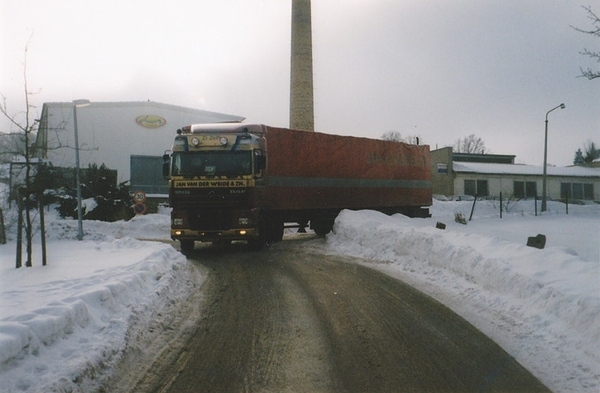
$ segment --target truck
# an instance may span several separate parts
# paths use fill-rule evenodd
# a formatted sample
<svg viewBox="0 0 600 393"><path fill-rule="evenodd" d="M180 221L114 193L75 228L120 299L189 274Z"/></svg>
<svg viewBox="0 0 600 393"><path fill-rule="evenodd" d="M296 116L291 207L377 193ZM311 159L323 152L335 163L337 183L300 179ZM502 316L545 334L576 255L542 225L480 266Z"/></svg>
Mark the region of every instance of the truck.
<svg viewBox="0 0 600 393"><path fill-rule="evenodd" d="M344 209L358 210L369 209L389 214L401 213L411 217L428 217L432 199L430 153L428 145L412 145L400 142L273 127L260 124L228 123L187 125L178 130L170 151L166 151L163 157L163 174L169 182L169 203L171 207L171 239L179 241L181 250L186 253L193 249L196 241L219 243L242 240L247 242L250 249L259 250L266 244L282 240L285 226L308 227L321 237L333 230L335 218Z"/></svg>

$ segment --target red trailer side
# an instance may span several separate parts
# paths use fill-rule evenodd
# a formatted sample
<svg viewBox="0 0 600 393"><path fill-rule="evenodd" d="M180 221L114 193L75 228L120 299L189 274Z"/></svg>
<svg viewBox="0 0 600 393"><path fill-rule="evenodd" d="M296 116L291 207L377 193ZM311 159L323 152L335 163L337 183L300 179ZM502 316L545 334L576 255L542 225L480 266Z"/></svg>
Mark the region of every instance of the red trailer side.
<svg viewBox="0 0 600 393"><path fill-rule="evenodd" d="M429 147L413 145L397 142L266 127L267 152L266 205L270 210L319 209L372 209L386 211L414 211L431 205L431 183ZM421 213L429 214L426 210Z"/></svg>

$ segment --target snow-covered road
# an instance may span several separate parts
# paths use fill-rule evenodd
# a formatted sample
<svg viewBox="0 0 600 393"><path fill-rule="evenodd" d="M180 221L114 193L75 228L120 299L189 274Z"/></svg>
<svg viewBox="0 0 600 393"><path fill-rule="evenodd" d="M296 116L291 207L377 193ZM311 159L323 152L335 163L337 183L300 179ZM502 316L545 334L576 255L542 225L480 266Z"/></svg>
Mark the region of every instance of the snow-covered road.
<svg viewBox="0 0 600 393"><path fill-rule="evenodd" d="M549 211L538 217L534 216L532 202L514 203L500 220L496 202L478 201L472 221L465 225L454 223L454 214L460 212L469 217L471 202L434 202L432 219L410 219L398 215L390 217L374 212L342 212L322 249L326 253L347 254L363 258L364 263L408 282L446 304L492 338L555 392L597 392L600 386L600 205L570 206L567 216L561 203L549 203ZM164 312L169 305L185 303L189 294L198 290L203 278L194 276L186 259L169 245L135 239L167 239L169 217L164 213L137 217L128 222L110 223L84 221L85 240L76 241L76 221L48 217L48 266L41 267L38 247L32 268L14 269L14 235L0 250L0 391L33 392L52 388L91 392L111 376L110 367L118 363L129 337L167 325L170 315ZM526 247L527 236L547 235L546 249L541 250ZM437 220L447 224L445 231L434 228Z"/></svg>

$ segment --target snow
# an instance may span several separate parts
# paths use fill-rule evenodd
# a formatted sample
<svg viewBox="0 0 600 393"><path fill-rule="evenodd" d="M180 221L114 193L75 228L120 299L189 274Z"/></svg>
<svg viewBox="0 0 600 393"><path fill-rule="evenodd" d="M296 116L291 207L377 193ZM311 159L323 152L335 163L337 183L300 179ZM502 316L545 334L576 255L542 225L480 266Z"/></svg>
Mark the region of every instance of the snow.
<svg viewBox="0 0 600 393"><path fill-rule="evenodd" d="M548 211L536 218L532 201L513 203L500 219L498 205L491 201L477 202L472 221L464 225L454 221L457 212L468 218L473 202L434 202L432 219L410 219L400 215L390 217L374 211L344 211L336 221L334 232L328 239L329 248L334 252L364 258L364 263L409 283L447 305L493 339L555 392L598 392L600 386L600 205L571 205L567 216L563 204L550 202ZM542 250L526 246L527 238L541 233L547 236L546 247ZM445 231L434 227L439 220L447 225Z"/></svg>
<svg viewBox="0 0 600 393"><path fill-rule="evenodd" d="M502 164L490 163L468 162L459 162L453 161L453 170L457 172L487 174L500 174L523 175L543 175L543 165L538 166L519 164ZM571 166L565 167L558 167L549 165L547 168L547 175L552 176L581 177L589 177L596 178L600 177L600 168L596 167Z"/></svg>
<svg viewBox="0 0 600 393"><path fill-rule="evenodd" d="M411 219L400 215L388 216L372 211L342 211L325 243L309 242L314 251L355 256L363 263L407 282L447 305L489 336L556 392L597 392L600 388L600 205L570 205L566 216L563 204L548 202L549 211L535 217L532 201L512 202L499 219L497 202L478 201L471 221L465 225L454 222L456 212L469 217L472 202L435 200L432 209L433 218ZM169 212L136 217L128 222L111 223L84 221L84 240L77 241L77 221L59 219L49 212L46 217L47 227L48 266L41 266L38 243L32 267L15 269L15 242L9 233L9 243L0 248L0 391L15 392L60 391L95 391L108 380L134 338L141 337L137 345L144 345L144 333L164 329L168 324L170 306L187 304L190 294L199 291L205 277L170 245L156 240L166 240L169 234ZM526 246L527 236L547 235L546 247L540 250ZM435 229L437 221L447 224L445 230Z"/></svg>
<svg viewBox="0 0 600 393"><path fill-rule="evenodd" d="M61 220L51 216L47 226L47 267L34 258L33 267L15 269L15 241L0 246L0 378L0 392L72 391L95 391L101 383L110 377L110 368L117 366L130 339L149 329L150 324L160 324L158 312L173 302L185 302L201 283L193 280L194 275L185 257L167 244L154 241L141 241L134 238L163 239L168 235L169 217L158 214L134 218L128 222L111 223L84 221L84 241L75 240L78 232L76 220Z"/></svg>

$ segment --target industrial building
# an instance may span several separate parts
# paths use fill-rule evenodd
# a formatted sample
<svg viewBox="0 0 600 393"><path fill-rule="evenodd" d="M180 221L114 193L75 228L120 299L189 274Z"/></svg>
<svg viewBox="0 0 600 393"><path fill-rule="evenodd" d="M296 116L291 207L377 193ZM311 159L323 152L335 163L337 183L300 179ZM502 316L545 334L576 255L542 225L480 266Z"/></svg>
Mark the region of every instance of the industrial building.
<svg viewBox="0 0 600 393"><path fill-rule="evenodd" d="M149 101L133 102L90 102L86 100L79 100L72 102L44 103L35 145L36 156L50 162L56 167L75 168L77 149L79 154L80 168L86 168L90 164L105 165L109 168L117 171L118 182L131 181L132 189L142 188L147 193L166 193L166 182L162 177L160 159L165 150L170 149L177 129L189 124L223 122L241 122L245 117L194 109ZM78 143L74 143L77 136Z"/></svg>
<svg viewBox="0 0 600 393"><path fill-rule="evenodd" d="M505 198L520 199L542 197L543 171L543 166L515 164L513 155L482 154L471 154L453 153L451 146L431 151L432 165L431 169L433 194L448 196L455 196L466 195L482 197L498 197L502 192ZM571 166L565 167L547 166L547 197L552 200L573 200L600 201L600 167Z"/></svg>

